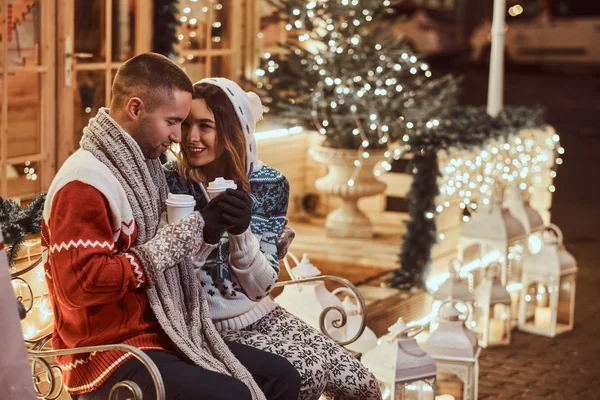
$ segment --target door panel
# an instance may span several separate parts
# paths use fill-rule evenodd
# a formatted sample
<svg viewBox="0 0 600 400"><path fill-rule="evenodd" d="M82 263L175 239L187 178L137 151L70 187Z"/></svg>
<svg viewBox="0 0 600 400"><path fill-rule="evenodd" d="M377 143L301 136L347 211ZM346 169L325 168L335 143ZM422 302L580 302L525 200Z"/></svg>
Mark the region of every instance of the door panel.
<svg viewBox="0 0 600 400"><path fill-rule="evenodd" d="M136 54L150 51L151 37L151 14L152 2L143 0L59 0L59 6L58 53L58 102L62 105L58 123L61 134L59 138L58 151L58 161L59 165L78 148L83 129L101 107L110 105L110 89L115 72L123 62Z"/></svg>

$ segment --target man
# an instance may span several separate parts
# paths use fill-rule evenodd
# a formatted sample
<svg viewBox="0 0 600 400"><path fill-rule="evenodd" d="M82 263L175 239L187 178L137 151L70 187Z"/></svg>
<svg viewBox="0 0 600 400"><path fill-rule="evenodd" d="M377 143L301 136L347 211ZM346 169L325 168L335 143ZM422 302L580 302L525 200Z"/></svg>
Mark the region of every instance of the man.
<svg viewBox="0 0 600 400"><path fill-rule="evenodd" d="M120 343L132 345L145 351L157 365L164 382L168 399L260 399L265 397L256 383L260 384L268 398L292 399L299 391L299 376L285 359L252 349L222 342L212 325L204 299L198 300L198 284L187 267L186 259L192 256L203 260L214 247L202 239L228 228L223 224L218 201L176 223L158 228L167 193L166 181L158 158L171 144L181 141L181 123L189 113L193 89L191 81L181 69L165 57L150 52L132 58L120 67L113 83L111 109L101 109L84 130L80 149L68 159L57 174L49 190L45 205L42 226L46 277L55 315L53 349ZM155 398L153 382L144 367L129 354L118 350L58 357L66 388L77 399L106 399L113 385L118 381L131 380L140 386L146 398ZM240 364L231 352L240 359L253 375Z"/></svg>

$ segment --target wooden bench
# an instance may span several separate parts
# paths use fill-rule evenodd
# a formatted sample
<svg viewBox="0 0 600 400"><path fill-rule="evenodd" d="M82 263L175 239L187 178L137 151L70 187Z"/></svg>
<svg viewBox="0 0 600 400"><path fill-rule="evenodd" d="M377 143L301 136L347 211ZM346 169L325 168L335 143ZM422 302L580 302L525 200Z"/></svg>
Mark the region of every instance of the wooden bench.
<svg viewBox="0 0 600 400"><path fill-rule="evenodd" d="M62 377L62 371L53 358L57 356L76 354L87 354L104 351L119 350L129 353L140 361L150 373L155 385L158 400L165 400L164 384L156 364L142 351L134 347L123 344L115 344L75 348L63 350L51 350L51 332L41 337L30 340L25 340L35 388L38 399L51 400L66 399ZM325 327L326 315L331 312L338 313L338 318L333 320L333 327L338 328L344 327L348 319L345 310L339 307L326 307L320 314L320 329L322 333L342 346L346 346L357 340L365 330L367 317L365 302L356 287L349 280L336 276L325 275L316 277L295 279L277 283L274 287L281 287L319 281L332 281L343 286L353 294L362 314L361 324L356 334L351 338L341 341L331 336ZM22 276L40 266L43 257L39 256L31 265L11 274L12 280L18 280L27 286L31 295L28 301L18 296L17 300L22 312L21 319L25 319L32 309L34 296L30 285L24 280ZM128 399L142 400L142 391L136 383L131 381L123 381L115 384L110 392L109 399L115 399L124 392L129 394ZM349 350L355 357L360 358L360 354Z"/></svg>

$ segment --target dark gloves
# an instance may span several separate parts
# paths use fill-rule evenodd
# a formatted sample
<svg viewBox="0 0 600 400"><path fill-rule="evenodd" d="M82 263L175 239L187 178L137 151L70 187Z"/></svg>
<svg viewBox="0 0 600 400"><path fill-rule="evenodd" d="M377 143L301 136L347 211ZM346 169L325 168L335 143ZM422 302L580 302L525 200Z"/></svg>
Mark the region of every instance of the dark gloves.
<svg viewBox="0 0 600 400"><path fill-rule="evenodd" d="M231 224L225 221L222 216L223 212L220 204L227 200L227 194L223 193L209 202L200 213L204 221L204 226L203 233L205 242L212 244L216 244L220 238L221 232L229 228Z"/></svg>
<svg viewBox="0 0 600 400"><path fill-rule="evenodd" d="M244 233L250 225L252 209L252 200L248 193L241 189L227 189L223 201L220 206L223 213L222 216L223 220L229 225L228 232L232 234L237 235ZM241 183L238 183L238 188L241 188Z"/></svg>

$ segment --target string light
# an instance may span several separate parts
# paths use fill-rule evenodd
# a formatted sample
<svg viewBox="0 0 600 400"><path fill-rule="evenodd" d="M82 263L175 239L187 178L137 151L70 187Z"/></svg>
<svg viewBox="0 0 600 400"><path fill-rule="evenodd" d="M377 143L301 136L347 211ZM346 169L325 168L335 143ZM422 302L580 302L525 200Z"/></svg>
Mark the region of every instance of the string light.
<svg viewBox="0 0 600 400"><path fill-rule="evenodd" d="M197 56L192 52L199 49L207 48L205 33L206 29L206 24L210 24L211 28L211 36L209 41L216 44L221 43L222 38L218 32L222 27L222 22L216 19L218 16L218 11L222 10L223 4L216 2L212 7L216 12L212 13L214 21L208 21L209 6L202 5L196 0L187 0L187 4L182 8L182 14L179 19L181 23L178 29L178 52L181 56L177 59L183 70L186 70L186 64L196 64L203 63L204 57Z"/></svg>
<svg viewBox="0 0 600 400"><path fill-rule="evenodd" d="M14 293L29 310L26 319L21 324L23 335L26 340L36 339L50 332L53 324L53 314L46 284L43 263L41 263L32 270L11 281ZM40 246L41 239L26 239L23 244L27 251L27 265L32 264L31 249Z"/></svg>
<svg viewBox="0 0 600 400"><path fill-rule="evenodd" d="M553 167L562 163L562 159L555 156L564 153L564 148L559 145L560 138L553 131L545 130L523 130L519 134L510 136L506 139L493 140L478 149L465 150L453 149L439 156L439 167L442 174L440 178L440 194L437 199L436 213L441 213L446 208L457 203L464 209L467 204L471 209L476 210L478 202L489 206L493 189L498 186L505 187L512 182L517 182L519 188L533 193L546 190L552 192L556 190L555 185L547 184L548 180L541 175L541 171L546 171L550 180L556 177L556 172ZM469 217L465 215L462 220L468 221Z"/></svg>

